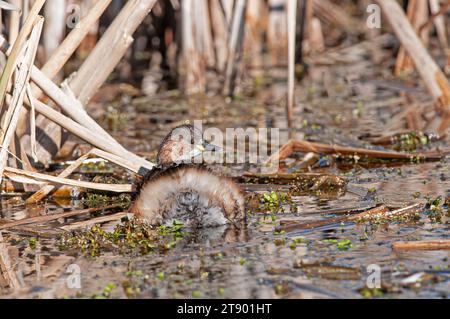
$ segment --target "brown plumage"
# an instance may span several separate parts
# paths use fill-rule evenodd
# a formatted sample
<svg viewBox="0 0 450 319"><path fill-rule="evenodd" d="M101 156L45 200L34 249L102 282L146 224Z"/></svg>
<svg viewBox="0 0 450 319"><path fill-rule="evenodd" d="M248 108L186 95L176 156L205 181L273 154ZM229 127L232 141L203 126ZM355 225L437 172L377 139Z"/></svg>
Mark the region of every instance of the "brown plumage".
<svg viewBox="0 0 450 319"><path fill-rule="evenodd" d="M146 219L151 225L171 225L174 220L181 221L186 227L209 227L222 225L245 218L244 207L244 196L239 186L229 178L215 175L209 170L201 165L191 163L199 153L199 145L204 150L206 145L202 138L202 134L191 125L184 125L174 128L163 141L158 153L158 167L154 169L145 177L136 199L131 208L136 217Z"/></svg>

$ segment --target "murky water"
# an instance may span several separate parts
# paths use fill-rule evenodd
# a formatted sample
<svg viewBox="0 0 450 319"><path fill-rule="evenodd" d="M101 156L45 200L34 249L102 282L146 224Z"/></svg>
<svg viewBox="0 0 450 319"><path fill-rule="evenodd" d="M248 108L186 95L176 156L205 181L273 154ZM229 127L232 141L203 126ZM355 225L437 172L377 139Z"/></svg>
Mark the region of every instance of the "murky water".
<svg viewBox="0 0 450 319"><path fill-rule="evenodd" d="M367 163L356 161L343 162L324 156L311 171L339 175L348 181L347 187L337 192L309 192L292 198L299 211L268 213L262 210L254 210L244 223L227 228L211 229L187 235L168 251L145 255L120 253L105 250L96 258L75 250L61 251L53 231L75 218L56 220L41 227L33 226L1 231L4 239L0 247L0 256L9 266L10 277L0 276L0 296L5 297L92 297L185 298L195 297L218 298L357 298L367 297L412 298L421 297L446 298L450 297L450 254L449 250L427 251L394 251L391 243L406 240L449 239L449 214L435 221L423 211L416 220L375 223L334 223L315 228L276 232L276 227L283 221L317 221L339 216L344 212L366 209L382 203L393 209L440 196L450 197L449 157L437 162L415 163ZM366 147L365 137L379 135L395 124L392 120L404 105L398 92L407 89L401 83L386 77L360 58L350 65L316 67L297 89L297 115L303 107L304 113L298 131L311 141ZM154 159L156 146L170 128L187 120L204 120L203 127L285 127L283 100L284 86L276 82L260 90L256 97L242 96L228 103L221 97L196 96L188 98L177 96L176 92L168 92L155 97L111 102L117 111L103 118L103 125L114 132L115 138L135 152ZM8 221L84 207L83 201L54 199L34 207L25 207L18 197L3 197L1 216ZM289 185L242 183L247 193L287 192ZM237 178L247 171L257 172L259 165L229 165L214 168ZM367 289L368 275L378 267L381 272L381 289ZM303 156L298 154L281 166L282 171L295 172ZM106 165L101 175L127 178L131 177ZM424 146L430 148L448 146L448 138ZM281 130L281 143L288 141L288 130ZM424 94L408 88L422 102ZM77 282L78 269L82 280ZM32 233L38 229L41 236Z"/></svg>

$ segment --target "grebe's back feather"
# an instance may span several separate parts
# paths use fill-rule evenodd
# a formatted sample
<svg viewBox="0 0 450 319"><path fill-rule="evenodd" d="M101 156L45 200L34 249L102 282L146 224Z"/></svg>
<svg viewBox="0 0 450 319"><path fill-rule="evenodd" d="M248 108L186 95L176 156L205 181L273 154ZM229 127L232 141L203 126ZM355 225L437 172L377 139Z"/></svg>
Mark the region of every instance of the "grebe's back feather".
<svg viewBox="0 0 450 319"><path fill-rule="evenodd" d="M223 225L231 221L244 218L244 198L240 189L231 179L221 176L217 176L204 167L185 164L161 166L151 171L140 186L139 194L131 209L135 216L146 219L151 225L171 225L174 219L189 227L205 227Z"/></svg>

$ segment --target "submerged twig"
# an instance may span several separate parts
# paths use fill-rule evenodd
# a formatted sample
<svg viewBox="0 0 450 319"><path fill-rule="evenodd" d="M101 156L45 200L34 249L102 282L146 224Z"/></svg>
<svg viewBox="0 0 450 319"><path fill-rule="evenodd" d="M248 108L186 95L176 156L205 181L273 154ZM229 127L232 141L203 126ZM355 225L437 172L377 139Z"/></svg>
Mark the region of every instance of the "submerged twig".
<svg viewBox="0 0 450 319"><path fill-rule="evenodd" d="M60 227L60 229L62 229L66 231L71 231L77 229L86 228L93 225L107 222L116 221L121 219L129 214L129 212L119 212L110 215L98 217L83 221L71 223Z"/></svg>
<svg viewBox="0 0 450 319"><path fill-rule="evenodd" d="M137 173L140 167L126 160L107 152L102 151L98 149L92 149L92 150L80 157L70 165L61 172L58 176L60 178L65 178L74 172L77 168L83 164L83 161L90 157L95 156L108 160L114 163L129 169L136 173ZM30 204L38 202L47 196L55 187L54 185L44 185L41 189L28 198L26 201L27 204Z"/></svg>
<svg viewBox="0 0 450 319"><path fill-rule="evenodd" d="M302 229L311 229L342 222L368 222L393 219L401 217L416 216L423 208L423 204L415 204L399 209L391 211L384 205L374 208L364 212L347 216L331 218L325 220L299 223L296 221L283 221L284 224L277 227L276 231L290 231Z"/></svg>
<svg viewBox="0 0 450 319"><path fill-rule="evenodd" d="M7 229L18 226L32 224L43 223L61 218L65 218L70 217L97 212L103 210L116 208L121 207L121 204L114 204L106 206L90 208L79 210L61 213L49 215L33 217L19 220L15 221L5 222L7 223L0 224L0 230Z"/></svg>

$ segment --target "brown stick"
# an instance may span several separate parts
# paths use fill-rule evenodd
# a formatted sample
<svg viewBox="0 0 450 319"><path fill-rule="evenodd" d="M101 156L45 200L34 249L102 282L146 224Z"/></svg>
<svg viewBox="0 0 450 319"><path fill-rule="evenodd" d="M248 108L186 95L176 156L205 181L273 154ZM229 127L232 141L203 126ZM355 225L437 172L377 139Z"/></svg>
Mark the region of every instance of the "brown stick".
<svg viewBox="0 0 450 319"><path fill-rule="evenodd" d="M80 157L65 169L57 176L60 178L66 178L76 170L83 162L83 161L89 157L96 156L106 159L117 164L128 168L136 173L137 173L140 167L128 162L127 161L112 154L96 149L94 149L86 154ZM26 204L32 204L38 202L47 196L56 186L50 184L49 185L45 185L38 191L31 196L26 200Z"/></svg>
<svg viewBox="0 0 450 319"><path fill-rule="evenodd" d="M398 250L450 250L450 240L429 240L425 241L406 241L396 242L392 244L393 249Z"/></svg>
<svg viewBox="0 0 450 319"><path fill-rule="evenodd" d="M96 147L112 153L120 157L126 157L134 163L146 168L150 169L155 165L126 150L124 151L122 147L118 148L116 144L109 139L95 133L46 105L40 101L35 99L34 104L37 112L38 112L67 130ZM27 104L29 105L29 100Z"/></svg>
<svg viewBox="0 0 450 319"><path fill-rule="evenodd" d="M380 219L390 219L395 218L401 216L413 216L418 214L423 208L423 204L414 204L397 210L391 211L384 205L374 208L364 212L347 216L331 218L325 220L310 222L299 223L295 221L284 221L285 224L281 225L277 227L277 231L289 231L301 229L311 229L324 226L342 222L346 222L350 221L355 222L365 222L376 221Z"/></svg>
<svg viewBox="0 0 450 319"><path fill-rule="evenodd" d="M3 71L2 76L0 82L0 106L3 105L6 94L8 84L13 72L15 65L15 59L18 55L23 43L32 30L35 20L40 10L44 4L46 0L36 0L24 24L22 29L19 34L12 48L10 55L12 59L8 59L7 63Z"/></svg>
<svg viewBox="0 0 450 319"><path fill-rule="evenodd" d="M9 256L8 249L8 247L4 241L3 237L1 231L0 234L0 271L8 284L12 289L20 287L20 283L15 272L13 270L13 266Z"/></svg>
<svg viewBox="0 0 450 319"><path fill-rule="evenodd" d="M17 226L30 224L43 223L61 218L65 218L70 217L97 212L103 210L116 208L122 206L119 204L113 204L108 206L100 207L90 208L79 210L61 213L49 215L33 217L19 220L15 221L5 222L7 223L0 224L0 230L7 229Z"/></svg>
<svg viewBox="0 0 450 319"><path fill-rule="evenodd" d="M334 154L348 156L353 156L353 155L370 157L373 158L396 159L404 159L406 160L416 158L430 160L437 160L443 157L449 151L445 151L441 153L438 151L434 151L411 154L396 152L372 150L360 148L346 147L335 145L330 145L300 140L290 140L268 159L268 163L283 160L295 151L310 152L325 154Z"/></svg>

